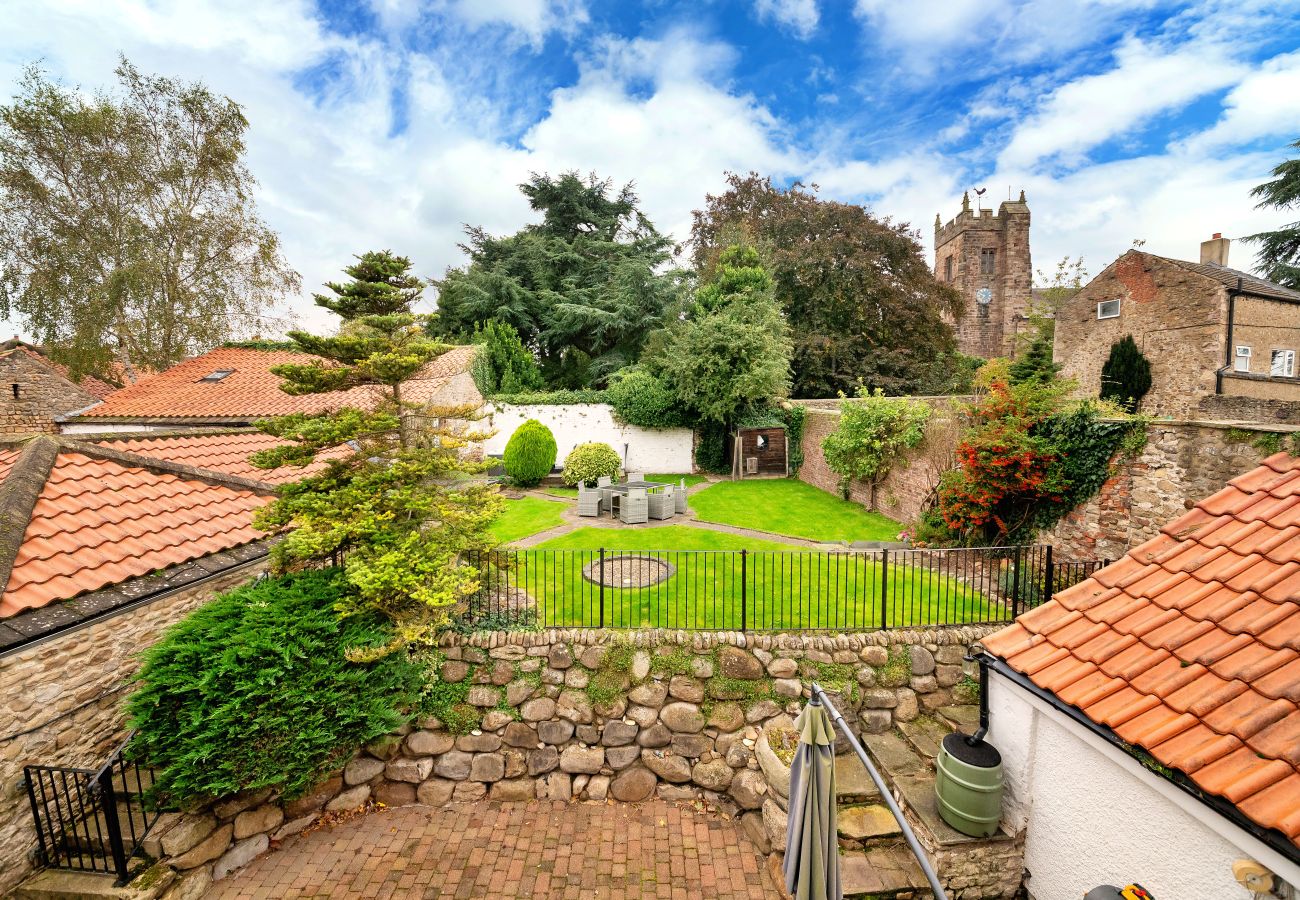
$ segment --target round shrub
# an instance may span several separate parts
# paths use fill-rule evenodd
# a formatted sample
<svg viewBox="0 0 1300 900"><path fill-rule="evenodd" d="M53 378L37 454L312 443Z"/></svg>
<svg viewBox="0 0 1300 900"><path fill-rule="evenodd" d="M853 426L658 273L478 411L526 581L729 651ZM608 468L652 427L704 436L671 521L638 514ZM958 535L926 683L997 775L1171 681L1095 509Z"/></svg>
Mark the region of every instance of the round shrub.
<svg viewBox="0 0 1300 900"><path fill-rule="evenodd" d="M182 806L250 789L273 788L290 798L304 792L347 761L362 745L403 725L419 694L421 675L406 653L390 653L371 663L352 663L343 656L346 648L384 644L392 639L391 630L377 614L340 618L335 607L346 586L338 570L326 568L251 582L219 597L188 615L146 653L126 710L134 731L131 753L158 772L154 797L166 807Z"/></svg>
<svg viewBox="0 0 1300 900"><path fill-rule="evenodd" d="M621 459L615 450L604 442L590 442L579 445L573 449L565 460L562 478L565 484L572 486L584 481L588 486L594 486L598 478L604 476L614 477L621 467Z"/></svg>
<svg viewBox="0 0 1300 900"><path fill-rule="evenodd" d="M506 445L503 462L506 473L516 484L526 487L536 486L553 469L557 455L557 444L550 429L535 419L528 419L514 432Z"/></svg>
<svg viewBox="0 0 1300 900"><path fill-rule="evenodd" d="M615 416L625 424L647 428L666 428L682 426L684 419L675 394L663 380L642 369L629 369L617 377L606 391Z"/></svg>

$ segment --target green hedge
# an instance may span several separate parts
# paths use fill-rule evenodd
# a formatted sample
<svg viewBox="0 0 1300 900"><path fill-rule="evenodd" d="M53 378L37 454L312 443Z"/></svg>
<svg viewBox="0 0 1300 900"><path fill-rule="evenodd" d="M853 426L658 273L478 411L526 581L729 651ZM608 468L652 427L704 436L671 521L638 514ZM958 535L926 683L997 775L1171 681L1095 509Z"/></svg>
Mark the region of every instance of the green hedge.
<svg viewBox="0 0 1300 900"><path fill-rule="evenodd" d="M630 369L616 379L606 392L615 417L625 424L646 428L669 428L682 426L687 418L671 388L661 379L647 371L639 369Z"/></svg>
<svg viewBox="0 0 1300 900"><path fill-rule="evenodd" d="M590 389L584 390L564 390L529 392L493 395L488 399L494 403L520 406L525 405L557 405L605 403L609 400L607 391Z"/></svg>
<svg viewBox="0 0 1300 900"><path fill-rule="evenodd" d="M503 454L503 465L508 476L519 486L530 487L539 484L543 478L551 472L555 464L558 450L554 436L548 427L534 419L529 419L519 426L508 441Z"/></svg>
<svg viewBox="0 0 1300 900"><path fill-rule="evenodd" d="M345 586L337 569L304 572L245 584L201 607L167 631L159 642L146 653L126 710L134 733L131 754L159 772L154 796L163 806L180 807L249 789L274 788L287 797L298 796L348 760L365 743L402 726L419 693L420 673L405 653L389 654L372 663L351 663L343 657L344 648L383 644L392 638L388 626L376 616L340 618L334 607Z"/></svg>

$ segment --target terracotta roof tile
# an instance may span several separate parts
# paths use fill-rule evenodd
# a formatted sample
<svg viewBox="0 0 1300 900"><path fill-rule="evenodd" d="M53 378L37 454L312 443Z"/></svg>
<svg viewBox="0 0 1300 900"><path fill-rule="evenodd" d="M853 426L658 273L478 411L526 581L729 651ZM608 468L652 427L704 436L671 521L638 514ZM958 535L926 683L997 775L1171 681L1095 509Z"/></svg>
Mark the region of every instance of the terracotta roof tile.
<svg viewBox="0 0 1300 900"><path fill-rule="evenodd" d="M988 650L1122 739L1148 751L1163 764L1184 772L1203 789L1233 802L1244 815L1300 844L1300 461L1278 453L1163 528L1160 534L1088 579L1060 593L984 643Z"/></svg>
<svg viewBox="0 0 1300 900"><path fill-rule="evenodd" d="M259 469L248 460L254 452L283 444L278 438L258 432L231 432L222 434L210 434L126 437L117 436L94 440L97 444L115 449L273 484L292 482L325 469L327 459L342 457L351 452L346 447L321 454L316 463L306 467L285 466L272 470Z"/></svg>
<svg viewBox="0 0 1300 900"><path fill-rule="evenodd" d="M215 479L187 478L165 471L129 466L61 446L32 508L28 524L14 555L12 570L0 596L0 619L6 617L255 540L266 536L252 527L253 513L271 498L234 483L221 483ZM0 457L0 465L13 465L13 460Z"/></svg>
<svg viewBox="0 0 1300 900"><path fill-rule="evenodd" d="M317 413L349 406L367 408L375 404L379 395L374 387L358 387L345 391L292 397L280 390L280 379L269 370L277 365L309 363L319 358L291 351L242 348L220 348L181 363L140 382L113 392L100 404L81 414L83 418L176 419L249 419L300 412ZM405 398L415 402L430 402L453 376L467 371L476 348L467 346L454 348L430 362L406 383ZM219 372L230 372L219 380L205 381L206 377Z"/></svg>

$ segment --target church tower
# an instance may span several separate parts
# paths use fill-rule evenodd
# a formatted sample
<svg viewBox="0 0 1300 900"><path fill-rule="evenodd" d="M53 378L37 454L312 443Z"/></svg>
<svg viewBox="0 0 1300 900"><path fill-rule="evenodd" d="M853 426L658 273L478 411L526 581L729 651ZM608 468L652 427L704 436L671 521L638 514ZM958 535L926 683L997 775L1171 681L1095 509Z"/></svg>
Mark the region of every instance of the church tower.
<svg viewBox="0 0 1300 900"><path fill-rule="evenodd" d="M1030 212L1022 189L1018 200L1002 202L995 214L991 209L972 210L969 192L963 195L961 213L945 225L936 214L935 227L935 277L959 290L964 302L965 314L954 324L959 350L963 353L987 358L1012 355L1016 332L1022 325L1031 298L1032 272L1029 237Z"/></svg>

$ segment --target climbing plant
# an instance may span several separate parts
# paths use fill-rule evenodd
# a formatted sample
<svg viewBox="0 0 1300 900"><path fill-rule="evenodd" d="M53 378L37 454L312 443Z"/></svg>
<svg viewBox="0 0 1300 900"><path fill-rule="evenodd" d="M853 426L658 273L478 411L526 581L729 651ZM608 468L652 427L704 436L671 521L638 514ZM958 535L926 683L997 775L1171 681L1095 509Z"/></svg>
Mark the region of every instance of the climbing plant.
<svg viewBox="0 0 1300 900"><path fill-rule="evenodd" d="M925 402L909 398L886 397L881 389L873 391L860 391L858 399L842 401L838 427L823 439L822 448L828 467L840 476L841 491L847 496L849 482L855 479L876 483L883 479L896 457L905 450L918 446L924 438L924 428L933 411Z"/></svg>

